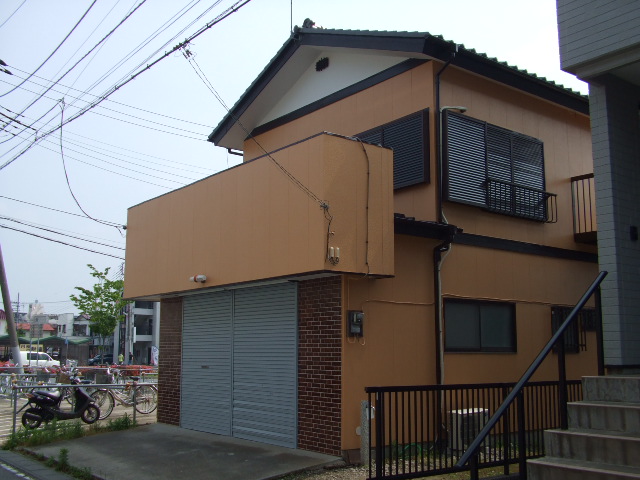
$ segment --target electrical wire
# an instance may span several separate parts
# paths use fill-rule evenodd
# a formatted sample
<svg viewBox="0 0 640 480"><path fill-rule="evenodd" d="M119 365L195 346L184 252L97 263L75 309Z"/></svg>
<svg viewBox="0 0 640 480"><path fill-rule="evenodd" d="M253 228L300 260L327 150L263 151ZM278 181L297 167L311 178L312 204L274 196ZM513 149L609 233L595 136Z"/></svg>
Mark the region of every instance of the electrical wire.
<svg viewBox="0 0 640 480"><path fill-rule="evenodd" d="M0 28L1 28L15 15L26 2L26 0L23 0L23 1L9 16L1 25L0 23Z"/></svg>
<svg viewBox="0 0 640 480"><path fill-rule="evenodd" d="M61 231L55 230L51 228L46 228L46 226L39 226L30 222L23 221L10 217L0 216L0 220L10 221L16 223L58 235L67 237L99 245L124 251L126 249L123 247L115 246L89 239L68 234Z"/></svg>
<svg viewBox="0 0 640 480"><path fill-rule="evenodd" d="M211 126L187 120L178 118L163 114L120 102L109 98L105 101L143 112L173 120L207 128ZM90 95L97 99L100 97L85 90L81 90L58 82L57 85L66 89L67 89L67 92L62 92L58 90L52 89L53 92L62 94L75 100L82 100L81 97L72 96L67 93L70 91L74 91L82 94L83 95ZM135 118L140 118L129 114L100 105L101 108L125 115L129 115ZM48 83L53 81L36 75L35 75L33 77ZM28 73L16 67L12 67L13 70L24 74ZM29 83L45 88L45 86L32 80ZM37 93L24 87L20 87L22 90L35 94ZM1 82L8 83L3 77ZM16 75L15 76L19 79L23 78ZM53 99L50 97L44 97L46 98Z"/></svg>
<svg viewBox="0 0 640 480"><path fill-rule="evenodd" d="M238 11L252 0L239 0L224 12L196 32L183 42L179 44L147 66L121 83L113 87L106 93L101 96L96 100L66 120L65 123L48 131L36 140L22 150L22 151L0 166L0 170L5 168L23 155L33 147L37 141L54 133L65 125L79 118L87 112L95 107L105 100L119 89L126 85L175 52L206 31Z"/></svg>
<svg viewBox="0 0 640 480"><path fill-rule="evenodd" d="M2 198L13 201L45 209L62 213L69 215L75 216L86 219L87 217L79 214L53 208L17 199L1 195L0 194L0 198ZM122 225L119 223L106 221L105 219L101 221L106 224L112 224L110 225L115 226Z"/></svg>
<svg viewBox="0 0 640 480"><path fill-rule="evenodd" d="M127 175L93 164L71 156L66 154L66 157L75 161L110 173L141 182L170 190L174 187L169 187ZM117 167L137 173L141 173L147 177L152 176L145 173L119 166ZM37 145L42 148L50 151L55 152L55 150L42 145ZM154 178L158 178L167 181L173 181L173 180L153 176ZM109 162L102 160L100 160L111 165L114 165ZM178 183L182 186L187 185L174 181L175 183Z"/></svg>
<svg viewBox="0 0 640 480"><path fill-rule="evenodd" d="M88 42L92 35L96 32L109 16L116 8L120 4L121 0L117 0L112 6L110 10L106 14L87 37L83 43L78 47L60 69L55 73L54 77L59 74L62 70L71 60L84 46ZM83 68L76 77L72 84L73 86L77 82L84 73L86 69L90 66L92 62L100 51L106 44L106 39L96 51L91 59L89 59ZM132 12L131 8L129 11Z"/></svg>
<svg viewBox="0 0 640 480"><path fill-rule="evenodd" d="M64 100L62 100L61 104L61 117L60 140L60 150L62 162L63 167L66 181L69 191L73 199L81 211L89 218L98 223L104 224L104 223L88 214L83 208L80 204L73 192L68 175L66 164L64 156L63 141L63 131L62 126L64 123L64 106L65 108ZM106 224L107 225L117 229L120 234L124 236L120 228L112 225Z"/></svg>
<svg viewBox="0 0 640 480"><path fill-rule="evenodd" d="M122 115L141 120L142 121L176 130L196 135L200 135L203 137L194 137L182 134L172 131L139 124L134 122L104 114L93 110L91 113L97 115L124 123L164 133L202 142L208 141L203 138L206 134L176 127L122 112L102 106L99 107ZM44 126L40 126L37 130L34 125L55 108L56 104L54 106L29 125L21 122L4 114L0 113L1 115L11 120L5 126L12 122L17 123L26 128L20 132L14 133L9 132L15 137L27 129L30 129L37 133ZM13 139L9 139L0 142L0 144L8 142ZM50 97L44 97L53 100L60 102ZM25 117L25 115L20 114L21 117ZM24 91L29 91L23 88Z"/></svg>
<svg viewBox="0 0 640 480"><path fill-rule="evenodd" d="M231 111L217 91L208 79L205 80L198 74L205 84L210 90L214 96L225 109L229 115L243 130L247 135L263 152L292 182L308 196L316 202L327 212L329 208L329 205L321 199L310 189L299 180L272 156L258 141L248 129L244 125L239 118L233 115ZM184 55L188 62L190 63L194 61L192 52L189 51L189 53ZM186 42L182 48L186 48L189 42ZM192 64L192 68L196 69ZM205 73L200 70L204 74Z"/></svg>
<svg viewBox="0 0 640 480"><path fill-rule="evenodd" d="M174 24L177 20L181 18L201 1L197 0L194 4L185 6L168 20L160 27L143 41L135 48L114 65L89 87L89 89L95 88L107 78L110 74L118 69L139 52L161 33L167 30L169 26ZM165 47L205 14L219 4L221 0L218 0L204 12L172 38L157 49L150 55L145 58L144 60L122 77L116 83L123 81L126 77L130 75L147 62L155 55Z"/></svg>
<svg viewBox="0 0 640 480"><path fill-rule="evenodd" d="M7 226L7 225L0 224L0 228L4 228L6 229L15 231L39 238L75 248L98 254L116 258L121 260L125 260L125 258L114 255L90 249L64 242L59 240L53 239L22 230Z"/></svg>
<svg viewBox="0 0 640 480"><path fill-rule="evenodd" d="M57 80L48 87L34 100L26 107L22 110L21 114L23 113L36 103L39 100L61 80L69 73L92 52L96 48L103 42L107 39L136 11L147 1L145 0L141 0L141 2L126 16L104 37L91 49L82 57L70 68ZM32 74L24 80L17 86L8 92L3 95L0 95L2 97L11 92L22 86L25 82L31 78ZM93 5L98 0L94 0ZM85 14L91 9L91 6ZM55 51L51 54L55 53ZM43 63L41 66L45 64Z"/></svg>
<svg viewBox="0 0 640 480"><path fill-rule="evenodd" d="M65 37L62 41L54 50L36 69L29 77L20 84L12 89L5 93L0 95L0 98L7 95L15 90L25 82L34 74L42 68L46 63L61 47L80 24L84 19L89 12L93 7L98 0L94 0L89 7L78 21L71 30Z"/></svg>

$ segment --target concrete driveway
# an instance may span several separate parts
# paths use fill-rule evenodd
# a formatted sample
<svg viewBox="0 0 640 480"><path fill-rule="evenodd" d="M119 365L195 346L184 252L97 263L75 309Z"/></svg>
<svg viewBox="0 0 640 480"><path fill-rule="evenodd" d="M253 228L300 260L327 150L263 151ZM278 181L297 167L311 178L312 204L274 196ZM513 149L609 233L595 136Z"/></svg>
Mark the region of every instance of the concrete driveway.
<svg viewBox="0 0 640 480"><path fill-rule="evenodd" d="M69 463L77 468L89 467L92 474L104 480L155 480L185 478L192 480L264 480L307 469L342 463L340 458L316 453L274 446L189 430L165 424L151 424L124 431L100 434L31 448L34 452L50 457L57 458L61 449L66 448L69 452Z"/></svg>

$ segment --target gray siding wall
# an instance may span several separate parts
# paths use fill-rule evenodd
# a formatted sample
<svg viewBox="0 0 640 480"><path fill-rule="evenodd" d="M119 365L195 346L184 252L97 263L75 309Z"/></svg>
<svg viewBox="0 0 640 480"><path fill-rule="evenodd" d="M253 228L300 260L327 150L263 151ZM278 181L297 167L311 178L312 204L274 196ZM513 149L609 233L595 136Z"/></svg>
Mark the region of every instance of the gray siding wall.
<svg viewBox="0 0 640 480"><path fill-rule="evenodd" d="M616 52L621 52L634 45L640 45L640 1L636 0L557 0L557 9L560 47L561 65L562 70L572 71L573 67Z"/></svg>
<svg viewBox="0 0 640 480"><path fill-rule="evenodd" d="M640 366L640 241L632 241L630 234L630 226L640 227L640 139L639 116L640 88L610 77L590 86L590 95L593 151L597 201L599 259L601 269L610 272L602 287L602 298L605 344L605 363L609 366Z"/></svg>

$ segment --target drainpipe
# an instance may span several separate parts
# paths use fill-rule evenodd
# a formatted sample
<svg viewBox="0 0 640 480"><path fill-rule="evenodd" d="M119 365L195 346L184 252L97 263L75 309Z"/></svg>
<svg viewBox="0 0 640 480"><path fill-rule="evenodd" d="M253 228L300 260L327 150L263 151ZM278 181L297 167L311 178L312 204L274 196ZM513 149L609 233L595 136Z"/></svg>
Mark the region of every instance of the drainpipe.
<svg viewBox="0 0 640 480"><path fill-rule="evenodd" d="M439 386L444 384L444 352L443 329L441 273L442 253L449 250L451 239L448 239L434 248L433 252L434 274L435 321L436 347L436 382ZM436 146L437 154L436 177L437 175L437 208L438 222L442 223L444 219L442 203L442 187L443 183L442 166L442 126L441 124L442 114L440 110L440 78L445 69L450 65L458 50L458 45L456 44L450 58L437 73L435 79L436 127L436 136L437 142Z"/></svg>
<svg viewBox="0 0 640 480"><path fill-rule="evenodd" d="M436 347L436 385L444 385L444 352L443 329L442 301L441 280L441 271L442 253L449 250L449 243L445 241L434 248L433 252L434 274L435 298L435 325Z"/></svg>
<svg viewBox="0 0 640 480"><path fill-rule="evenodd" d="M440 77L454 59L458 51L458 46L456 43L450 57L436 74L435 79L435 102L437 119L436 118L437 160L436 173L438 185L437 198L438 222L443 223L442 196L442 187L443 183L442 166L442 113L440 107Z"/></svg>

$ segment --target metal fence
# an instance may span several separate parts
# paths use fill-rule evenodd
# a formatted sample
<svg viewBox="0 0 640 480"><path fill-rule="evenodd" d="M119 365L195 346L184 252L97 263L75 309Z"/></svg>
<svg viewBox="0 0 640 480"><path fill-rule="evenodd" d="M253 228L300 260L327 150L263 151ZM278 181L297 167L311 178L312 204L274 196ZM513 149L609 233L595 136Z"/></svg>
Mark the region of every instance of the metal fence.
<svg viewBox="0 0 640 480"><path fill-rule="evenodd" d="M407 479L449 473L461 470L455 466L459 458L510 392L516 383L495 383L491 384L391 387L370 387L366 388L375 419L370 412L369 444L375 448L369 462L369 479ZM560 413L558 405L558 381L530 382L524 387L522 401L515 403L497 425L482 445L479 460L479 467L502 467L504 474L508 475L513 464L521 462L521 449L525 449L525 458L536 458L544 455L543 430L560 426ZM577 401L582 398L581 381L568 381L568 401Z"/></svg>
<svg viewBox="0 0 640 480"><path fill-rule="evenodd" d="M64 374L47 372L40 370L36 372L24 374L6 373L0 373L0 441L14 433L21 427L22 408L27 402L25 393L36 390L59 391L66 388L71 389L78 387L66 381ZM127 415L133 419L139 424L155 423L157 419L157 409L147 415L135 410L135 406L126 390L132 386L132 382L123 381L123 383L95 383L96 378L99 382L106 378L105 369L94 368L84 374L84 377L94 382L90 384L81 386L91 390L104 389L111 391L115 404L110 416L98 422L107 422ZM151 372L144 376L140 375L135 385L140 386L147 385L156 387L157 383L157 372ZM64 399L61 403L61 409L71 411L73 406Z"/></svg>

